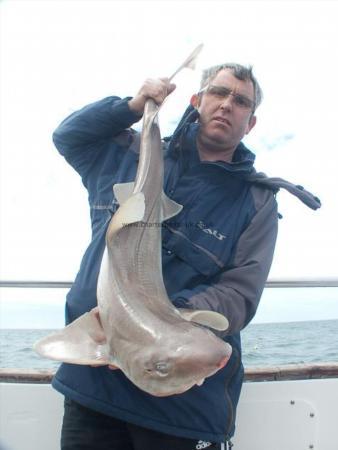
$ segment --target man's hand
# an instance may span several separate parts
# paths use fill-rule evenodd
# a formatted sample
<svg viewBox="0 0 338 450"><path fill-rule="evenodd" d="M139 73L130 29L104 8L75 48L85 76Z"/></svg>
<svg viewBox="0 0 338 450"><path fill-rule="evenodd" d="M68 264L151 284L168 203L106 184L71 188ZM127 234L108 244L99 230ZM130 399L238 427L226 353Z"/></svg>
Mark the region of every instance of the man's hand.
<svg viewBox="0 0 338 450"><path fill-rule="evenodd" d="M143 114L146 101L150 98L154 100L159 106L169 94L173 92L176 87L176 85L170 82L168 78L150 79L150 78L146 80L141 88L134 98L131 99L128 103L130 109L134 112L139 114Z"/></svg>

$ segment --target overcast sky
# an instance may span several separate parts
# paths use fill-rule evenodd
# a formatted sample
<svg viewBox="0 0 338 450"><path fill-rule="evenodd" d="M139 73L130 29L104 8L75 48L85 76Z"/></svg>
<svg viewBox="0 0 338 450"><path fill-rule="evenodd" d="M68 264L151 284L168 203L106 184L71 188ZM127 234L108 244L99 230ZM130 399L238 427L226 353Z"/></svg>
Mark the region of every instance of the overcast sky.
<svg viewBox="0 0 338 450"><path fill-rule="evenodd" d="M0 279L72 280L78 270L80 259L90 237L86 193L79 178L57 153L51 141L51 134L61 120L73 111L88 103L109 95L133 95L146 77L169 76L195 46L203 41L204 47L196 72L186 71L176 79L177 89L163 109L160 118L162 134L168 134L186 107L192 93L197 90L201 68L227 61L253 64L255 73L262 84L265 100L257 112L259 122L245 142L257 155L256 168L272 176L279 176L302 185L322 199L323 208L315 213L285 192L278 195L279 209L284 218L280 222L279 238L270 278L337 277L337 194L338 190L336 129L338 100L337 81L338 3L334 1L272 1L266 2L246 1L169 1L11 1L0 2L1 170L0 174L1 252ZM338 299L332 311L338 316Z"/></svg>

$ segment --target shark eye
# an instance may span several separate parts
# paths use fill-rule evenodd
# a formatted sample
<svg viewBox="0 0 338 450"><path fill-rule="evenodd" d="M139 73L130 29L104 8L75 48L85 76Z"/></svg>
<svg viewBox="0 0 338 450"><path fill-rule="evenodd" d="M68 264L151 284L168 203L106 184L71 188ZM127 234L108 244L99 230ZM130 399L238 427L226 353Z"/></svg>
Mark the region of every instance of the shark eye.
<svg viewBox="0 0 338 450"><path fill-rule="evenodd" d="M169 364L163 361L162 361L155 363L155 368L156 372L160 375L167 375L168 373L169 368Z"/></svg>

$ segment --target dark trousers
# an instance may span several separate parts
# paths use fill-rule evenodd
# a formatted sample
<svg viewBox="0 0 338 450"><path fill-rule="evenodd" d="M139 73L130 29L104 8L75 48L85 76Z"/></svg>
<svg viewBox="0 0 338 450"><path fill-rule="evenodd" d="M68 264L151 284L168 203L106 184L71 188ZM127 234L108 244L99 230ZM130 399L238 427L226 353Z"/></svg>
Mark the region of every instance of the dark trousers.
<svg viewBox="0 0 338 450"><path fill-rule="evenodd" d="M61 450L205 450L203 449L212 450L225 448L222 444L212 443L201 440L188 439L173 436L140 427L91 410L71 400L66 399L61 438Z"/></svg>

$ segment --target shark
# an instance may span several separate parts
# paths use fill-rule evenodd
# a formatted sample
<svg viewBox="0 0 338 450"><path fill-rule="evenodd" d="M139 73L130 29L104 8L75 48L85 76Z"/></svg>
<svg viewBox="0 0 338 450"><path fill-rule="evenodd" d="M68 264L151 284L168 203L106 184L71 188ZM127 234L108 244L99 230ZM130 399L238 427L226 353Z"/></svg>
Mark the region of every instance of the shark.
<svg viewBox="0 0 338 450"><path fill-rule="evenodd" d="M179 213L183 208L163 192L163 175L164 169L162 145L158 119L159 105L149 98L145 105L140 143L140 155L135 181L113 185L113 192L120 206L110 220L106 233L105 247L99 273L97 287L97 307L84 314L63 329L43 338L35 344L35 351L44 357L69 363L96 366L110 365L123 371L126 377L140 389L152 395L162 397L183 393L196 385L200 386L204 381L226 365L231 355L232 347L211 330L225 331L229 325L227 318L217 312L175 308L168 297L163 280L161 251L162 247L161 233L162 223ZM175 73L183 68L192 66L200 50L200 45L186 60Z"/></svg>

